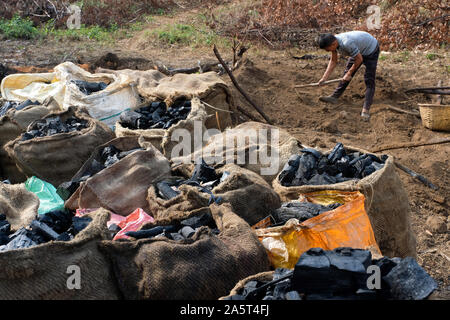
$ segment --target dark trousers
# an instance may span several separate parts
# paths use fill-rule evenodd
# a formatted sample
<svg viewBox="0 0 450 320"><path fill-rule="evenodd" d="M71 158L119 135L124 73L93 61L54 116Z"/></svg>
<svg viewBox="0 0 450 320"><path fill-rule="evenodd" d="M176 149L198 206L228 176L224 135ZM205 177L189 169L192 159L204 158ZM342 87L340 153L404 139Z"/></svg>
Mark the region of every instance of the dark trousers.
<svg viewBox="0 0 450 320"><path fill-rule="evenodd" d="M378 46L372 54L366 56L362 56L363 60L362 64L353 72L352 77L358 71L360 66L364 64L366 68L364 76L364 79L366 87L364 109L370 110L372 104L375 91L375 78L378 59L380 51L379 46ZM336 89L332 95L333 97L338 98L342 95L350 82L348 81L341 81ZM353 65L355 61L354 57L350 57L347 62L344 74L345 75Z"/></svg>

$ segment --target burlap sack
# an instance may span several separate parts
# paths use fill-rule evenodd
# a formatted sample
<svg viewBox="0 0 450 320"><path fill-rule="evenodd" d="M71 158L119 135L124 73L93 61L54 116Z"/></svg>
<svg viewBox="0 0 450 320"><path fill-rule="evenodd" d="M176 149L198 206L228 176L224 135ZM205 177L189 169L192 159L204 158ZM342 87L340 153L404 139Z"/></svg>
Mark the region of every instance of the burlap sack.
<svg viewBox="0 0 450 320"><path fill-rule="evenodd" d="M69 180L80 168L89 157L96 147L114 138L114 134L109 127L99 121L92 118L80 109L70 107L67 111L52 113L43 118L46 118L58 115L64 121L71 116L75 116L80 119L84 119L88 121L88 127L80 131L58 134L51 136L34 138L26 141L21 141L21 136L5 145L5 149L22 172L28 176L35 176L55 186Z"/></svg>
<svg viewBox="0 0 450 320"><path fill-rule="evenodd" d="M222 133L212 136L203 148L185 156L173 157L171 159L174 164L184 163L184 164L192 162L200 158L206 158L205 161L209 164L213 162L217 164L234 163L239 165L260 175L269 183L276 177L292 154L299 153L302 148L301 143L286 131L273 126L257 122L246 122ZM264 156L268 158L263 160ZM255 137L251 139L248 137Z"/></svg>
<svg viewBox="0 0 450 320"><path fill-rule="evenodd" d="M65 207L74 210L78 208L95 208L102 207L108 209L117 214L125 216L130 214L137 208L141 208L148 213L147 191L152 183L170 175L170 165L168 160L152 145L135 136L136 137L127 137L117 138L106 143L97 148L83 166L71 180L75 180L82 177L91 164L92 160L100 158L100 151L106 146L113 145L123 151L127 151L142 147L145 149L137 151L120 160L120 161L96 174L81 184L74 194L66 201Z"/></svg>
<svg viewBox="0 0 450 320"><path fill-rule="evenodd" d="M263 272L256 274L250 276L246 278L239 281L235 286L229 293L227 296L222 296L224 297L219 298L219 300L223 300L228 297L239 294L246 284L251 281L255 281L268 282L272 281L274 276L275 271L266 271L268 272Z"/></svg>
<svg viewBox="0 0 450 320"><path fill-rule="evenodd" d="M231 203L232 211L251 225L256 223L271 214L273 210L278 209L281 205L279 197L265 180L255 173L249 170L245 169L233 164L229 164L215 170L220 177L226 171L230 173L227 179L211 190L216 198L221 197L223 202ZM184 185L180 187L181 194L174 198L169 200L165 200L157 196L156 190L154 186L150 187L148 193L148 201L151 214L157 219L173 216L179 212L196 212L208 207L208 203L210 199L210 195L200 191L192 186ZM188 169L185 179L192 175L193 165L189 171Z"/></svg>
<svg viewBox="0 0 450 320"><path fill-rule="evenodd" d="M112 261L117 280L125 299L178 300L201 300L216 299L228 293L239 280L256 273L269 270L269 262L265 251L247 223L233 213L229 204L224 204L219 206L214 204L211 208L211 213L220 231L219 235L212 235L207 227L203 227L191 238L181 242L165 239L144 239L136 241L104 241L99 245Z"/></svg>
<svg viewBox="0 0 450 320"><path fill-rule="evenodd" d="M335 184L327 185L309 185L290 187L285 187L280 184L278 176L273 181L273 188L280 196L282 201L298 200L299 194L322 190L361 191L365 197L365 208L373 228L376 240L383 255L390 257L397 257L416 256L416 243L415 236L412 229L410 219L410 209L408 196L395 170L394 158L389 156L383 168L358 181L353 180ZM349 146L344 149L353 152L371 153L367 151Z"/></svg>
<svg viewBox="0 0 450 320"><path fill-rule="evenodd" d="M11 225L11 230L14 232L23 227L27 227L37 215L40 202L38 197L33 193L27 190L24 184L11 185L0 183L0 213L6 215L8 221Z"/></svg>
<svg viewBox="0 0 450 320"><path fill-rule="evenodd" d="M235 108L233 97L229 88L216 72L208 72L200 74L176 74L173 76L166 76L158 71L154 70L142 71L126 69L125 70L109 71L116 75L126 76L132 78L136 83L137 92L147 101L165 101L169 107L178 99L183 98L189 100L197 97L213 107L206 106L208 117L204 123L207 128L216 128L222 130L233 125ZM219 128L216 118L217 111L220 124Z"/></svg>
<svg viewBox="0 0 450 320"><path fill-rule="evenodd" d="M47 115L50 111L46 106L29 106L21 110L10 109L4 116L0 118L0 166L3 170L3 175L4 179L8 179L13 183L20 183L25 181L26 177L17 167L15 162L8 154L4 148L5 144L16 139L20 135L25 132L28 125L34 121L42 118Z"/></svg>
<svg viewBox="0 0 450 320"><path fill-rule="evenodd" d="M133 130L122 126L119 121L116 123L115 132L117 137L132 136L142 136L151 143L168 158L170 159L172 154L172 149L180 142L176 141L172 141L172 134L178 130L187 130L191 136L191 150L195 149L194 131L196 123L201 133L206 132L205 122L208 120L208 114L204 104L202 104L198 98L191 99L191 111L186 119L180 121L166 130L164 129L139 129Z"/></svg>
<svg viewBox="0 0 450 320"><path fill-rule="evenodd" d="M117 287L111 267L107 260L98 250L97 246L99 241L109 239L106 224L109 218L109 213L103 208L87 215L93 219L87 227L83 230L72 240L67 242L57 241L52 241L29 248L0 252L0 299L29 300L52 300L97 299L101 300L108 299L117 299L121 297ZM68 284L74 284L70 277L76 275L75 269L79 270L81 289L69 289Z"/></svg>

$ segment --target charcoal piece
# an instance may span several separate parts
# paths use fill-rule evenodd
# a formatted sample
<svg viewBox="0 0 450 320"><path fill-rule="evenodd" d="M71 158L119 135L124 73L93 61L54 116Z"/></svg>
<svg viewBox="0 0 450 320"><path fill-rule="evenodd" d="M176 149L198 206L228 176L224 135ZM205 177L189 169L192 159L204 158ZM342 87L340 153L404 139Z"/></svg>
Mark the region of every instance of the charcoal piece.
<svg viewBox="0 0 450 320"><path fill-rule="evenodd" d="M112 156L111 156L106 159L104 164L107 169L109 167L120 161L120 159L119 159L117 154L116 154Z"/></svg>
<svg viewBox="0 0 450 320"><path fill-rule="evenodd" d="M41 235L44 239L48 241L55 240L59 237L59 236L60 235L47 225L46 224L36 220L33 220L30 225L31 229L35 232Z"/></svg>
<svg viewBox="0 0 450 320"><path fill-rule="evenodd" d="M37 220L40 222L45 224L51 228L57 233L61 233L66 231L71 227L72 223L72 219L73 215L70 212L66 211L52 211L38 216Z"/></svg>
<svg viewBox="0 0 450 320"><path fill-rule="evenodd" d="M354 168L350 165L350 157L346 156L345 156L338 160L337 159L336 166L337 170L343 175L341 176L349 177L353 177L355 172Z"/></svg>
<svg viewBox="0 0 450 320"><path fill-rule="evenodd" d="M319 160L317 164L317 172L320 174L324 173L326 170L329 165L330 167L329 161L328 163L328 158L326 156L322 156Z"/></svg>
<svg viewBox="0 0 450 320"><path fill-rule="evenodd" d="M90 167L87 173L88 173L89 176L92 176L106 168L105 165L94 159L93 159L91 163ZM80 181L83 181L81 178Z"/></svg>
<svg viewBox="0 0 450 320"><path fill-rule="evenodd" d="M125 127L131 129L137 129L138 127L138 120L141 119L142 115L142 114L139 113L134 111L129 110L131 111L127 111L121 114L120 119L120 124Z"/></svg>
<svg viewBox="0 0 450 320"><path fill-rule="evenodd" d="M8 219L7 218L5 214L0 214L0 221L4 221Z"/></svg>
<svg viewBox="0 0 450 320"><path fill-rule="evenodd" d="M171 238L176 241L183 241L185 238L180 233L176 233L177 232L173 233L170 233Z"/></svg>
<svg viewBox="0 0 450 320"><path fill-rule="evenodd" d="M10 180L8 179L5 180L0 183L8 184L11 184Z"/></svg>
<svg viewBox="0 0 450 320"><path fill-rule="evenodd" d="M262 300L266 300L264 301L269 300L276 300L274 296L270 295L266 295Z"/></svg>
<svg viewBox="0 0 450 320"><path fill-rule="evenodd" d="M225 297L223 300L235 300L237 301L241 300L245 300L245 297L243 295L235 294L237 295L233 295Z"/></svg>
<svg viewBox="0 0 450 320"><path fill-rule="evenodd" d="M12 235L10 236L10 240L7 244L0 247L0 251L6 251L24 248L27 248L39 244L35 242L28 236L29 232L24 228L21 228Z"/></svg>
<svg viewBox="0 0 450 320"><path fill-rule="evenodd" d="M384 164L382 163L373 162L372 165L375 169L375 170L379 170L383 168L384 166Z"/></svg>
<svg viewBox="0 0 450 320"><path fill-rule="evenodd" d="M373 173L377 170L373 165L373 163L370 165L365 167L361 175L362 178L366 177L367 176L368 176Z"/></svg>
<svg viewBox="0 0 450 320"><path fill-rule="evenodd" d="M217 235L221 234L220 233L220 230L218 228L214 228L211 230L212 234ZM196 231L197 233L197 228Z"/></svg>
<svg viewBox="0 0 450 320"><path fill-rule="evenodd" d="M161 234L165 232L169 233L176 232L177 228L173 225L168 225L166 226L158 226L148 229L143 230L126 232L126 235L137 239L150 238L154 237Z"/></svg>
<svg viewBox="0 0 450 320"><path fill-rule="evenodd" d="M10 224L7 220L0 220L0 233L9 234L10 232L11 225Z"/></svg>
<svg viewBox="0 0 450 320"><path fill-rule="evenodd" d="M276 300L282 300L285 298L285 294L289 291L291 286L291 282L290 279L286 279L276 284L273 289L273 294L272 294Z"/></svg>
<svg viewBox="0 0 450 320"><path fill-rule="evenodd" d="M15 109L17 110L21 110L29 106L34 105L39 105L41 104L37 101L34 101L34 102L28 99L28 100L25 101L18 105Z"/></svg>
<svg viewBox="0 0 450 320"><path fill-rule="evenodd" d="M295 178L300 180L305 179L307 180L311 178L314 173L314 170L317 164L317 160L315 156L309 153L306 153L301 156L298 169L296 173Z"/></svg>
<svg viewBox="0 0 450 320"><path fill-rule="evenodd" d="M259 286L259 282L254 280L252 281L248 281L244 286L244 287L241 292L242 295L245 296L249 293L254 290Z"/></svg>
<svg viewBox="0 0 450 320"><path fill-rule="evenodd" d="M308 294L315 293L354 293L359 289L364 287L368 276L366 270L371 262L371 256L370 251L366 250L347 248L338 248L332 251L325 251L319 248L312 248L303 254L299 259L294 269L294 275L292 281L293 288L299 292Z"/></svg>
<svg viewBox="0 0 450 320"><path fill-rule="evenodd" d="M70 198L70 197L78 188L80 184L79 182L75 181L67 181L69 182L65 182L59 185L56 191L57 193L64 201Z"/></svg>
<svg viewBox="0 0 450 320"><path fill-rule="evenodd" d="M292 202L283 203L282 206L274 211L273 215L277 223L284 223L290 219L294 218L299 220L301 222L305 221L322 213L332 210L336 209L341 204L333 204L328 206L324 206L308 202L290 201Z"/></svg>
<svg viewBox="0 0 450 320"><path fill-rule="evenodd" d="M411 257L406 257L383 278L389 285L392 298L399 300L422 300L428 297L438 287L436 281L428 275L428 274L423 268L419 266L415 259Z"/></svg>
<svg viewBox="0 0 450 320"><path fill-rule="evenodd" d="M0 117L4 116L7 112L8 110L17 108L18 105L19 104L13 101L6 101L0 109Z"/></svg>
<svg viewBox="0 0 450 320"><path fill-rule="evenodd" d="M4 245L8 244L8 243L10 240L9 236L8 235L8 234L0 232L0 247Z"/></svg>
<svg viewBox="0 0 450 320"><path fill-rule="evenodd" d="M150 126L150 129L159 129L163 128L165 123L162 121L160 121Z"/></svg>
<svg viewBox="0 0 450 320"><path fill-rule="evenodd" d="M302 299L297 291L293 290L295 291L290 291L285 294L285 300L302 300Z"/></svg>
<svg viewBox="0 0 450 320"><path fill-rule="evenodd" d="M311 148L305 148L301 150L300 151L300 152L307 153L309 153L315 156L317 158L315 159L319 159L323 156L321 152L315 149Z"/></svg>
<svg viewBox="0 0 450 320"><path fill-rule="evenodd" d="M382 258L375 260L372 261L372 264L377 266L380 268L381 276L384 277L399 263L394 260L387 257L382 257Z"/></svg>
<svg viewBox="0 0 450 320"><path fill-rule="evenodd" d="M189 226L186 226L182 228L181 231L180 231L184 238L188 238L192 237L195 233L195 230Z"/></svg>
<svg viewBox="0 0 450 320"><path fill-rule="evenodd" d="M102 82L89 82L81 80L72 80L72 82L76 84L80 91L86 95L90 95L93 93L104 90L108 86L106 83Z"/></svg>
<svg viewBox="0 0 450 320"><path fill-rule="evenodd" d="M289 159L288 161L283 168L282 172L280 173L279 178L280 183L284 186L290 185L290 184L294 178L299 166L301 156L299 155L292 155Z"/></svg>
<svg viewBox="0 0 450 320"><path fill-rule="evenodd" d="M72 225L69 229L68 232L75 236L76 235L88 226L92 219L88 217L72 217Z"/></svg>
<svg viewBox="0 0 450 320"><path fill-rule="evenodd" d="M337 179L325 173L323 174L317 174L312 177L308 182L307 184L312 185L320 185L333 184L337 183Z"/></svg>
<svg viewBox="0 0 450 320"><path fill-rule="evenodd" d="M168 200L174 198L180 194L180 192L172 189L168 182L163 181L157 183L156 186L158 193L163 199Z"/></svg>
<svg viewBox="0 0 450 320"><path fill-rule="evenodd" d="M62 233L57 237L56 241L71 241L73 238L74 237L67 232L64 232Z"/></svg>
<svg viewBox="0 0 450 320"><path fill-rule="evenodd" d="M203 214L190 217L181 221L180 224L183 226L188 226L194 229L204 226L215 227L215 222L210 213L203 213Z"/></svg>
<svg viewBox="0 0 450 320"><path fill-rule="evenodd" d="M188 180L202 182L206 182L219 179L220 178L216 173L214 168L207 165L205 161L202 158L202 162L195 165L194 172L193 171L192 177Z"/></svg>
<svg viewBox="0 0 450 320"><path fill-rule="evenodd" d="M104 147L100 154L102 161L106 161L108 158L116 155L120 153L122 150L119 149L113 145L109 145L109 146Z"/></svg>
<svg viewBox="0 0 450 320"><path fill-rule="evenodd" d="M342 143L337 143L328 156L328 161L332 163L334 163L341 158L346 155L346 153L344 147Z"/></svg>

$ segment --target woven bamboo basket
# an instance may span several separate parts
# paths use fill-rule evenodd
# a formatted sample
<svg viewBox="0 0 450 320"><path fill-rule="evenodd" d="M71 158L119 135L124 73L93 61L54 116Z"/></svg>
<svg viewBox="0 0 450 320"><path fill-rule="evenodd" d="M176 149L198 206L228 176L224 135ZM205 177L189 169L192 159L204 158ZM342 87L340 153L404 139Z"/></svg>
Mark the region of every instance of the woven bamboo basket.
<svg viewBox="0 0 450 320"><path fill-rule="evenodd" d="M432 130L443 131L450 131L450 105L428 104L418 104L420 109L420 113L422 120L423 126Z"/></svg>

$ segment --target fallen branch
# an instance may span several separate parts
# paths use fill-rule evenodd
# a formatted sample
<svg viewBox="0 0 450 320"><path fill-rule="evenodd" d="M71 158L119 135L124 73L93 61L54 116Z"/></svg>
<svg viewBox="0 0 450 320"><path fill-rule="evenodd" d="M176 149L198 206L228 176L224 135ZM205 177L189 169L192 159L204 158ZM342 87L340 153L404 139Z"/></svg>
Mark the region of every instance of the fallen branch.
<svg viewBox="0 0 450 320"><path fill-rule="evenodd" d="M376 149L371 152L375 153L387 150L398 149L404 148L415 147L431 145L441 144L450 142L450 138L445 138L441 139L424 142L414 142L399 144L383 146Z"/></svg>
<svg viewBox="0 0 450 320"><path fill-rule="evenodd" d="M389 105L387 105L387 108L396 112L404 113L407 114L415 116L419 118L421 118L420 113L416 112L409 111L405 110Z"/></svg>
<svg viewBox="0 0 450 320"><path fill-rule="evenodd" d="M187 68L180 68L172 69L167 67L163 64L157 63L154 67L155 69L164 74L170 76L172 76L179 73L190 74L196 73L198 72L202 73L210 71L217 71L213 69L219 69L217 65L217 63L208 63L200 64L199 62L198 66Z"/></svg>
<svg viewBox="0 0 450 320"><path fill-rule="evenodd" d="M421 87L409 89L404 92L407 93L415 93L434 94L438 94L449 95L450 93L450 91L442 91L450 89L450 87L446 87L438 86L436 87Z"/></svg>
<svg viewBox="0 0 450 320"><path fill-rule="evenodd" d="M220 54L217 49L216 45L215 44L213 49L216 56L228 75L236 88L244 97L258 112L266 121L267 123L272 125L273 123L272 122L265 114L249 97L241 87L240 87L232 73L220 55Z"/></svg>
<svg viewBox="0 0 450 320"><path fill-rule="evenodd" d="M315 86L319 86L319 85L318 81L317 83L313 83L302 85L295 85L294 88L299 88ZM342 81L342 78L338 78L340 79L335 79L326 81L322 83L322 85L329 84Z"/></svg>
<svg viewBox="0 0 450 320"><path fill-rule="evenodd" d="M427 179L421 175L408 168L401 164L396 161L394 163L398 168L407 173L414 178L418 180L430 188L434 190L438 190L440 188L433 184Z"/></svg>

